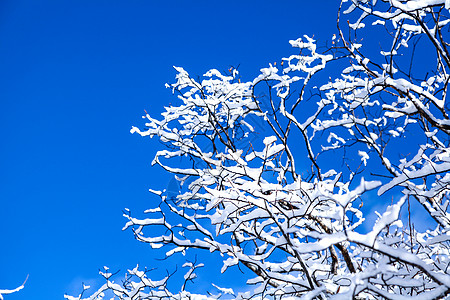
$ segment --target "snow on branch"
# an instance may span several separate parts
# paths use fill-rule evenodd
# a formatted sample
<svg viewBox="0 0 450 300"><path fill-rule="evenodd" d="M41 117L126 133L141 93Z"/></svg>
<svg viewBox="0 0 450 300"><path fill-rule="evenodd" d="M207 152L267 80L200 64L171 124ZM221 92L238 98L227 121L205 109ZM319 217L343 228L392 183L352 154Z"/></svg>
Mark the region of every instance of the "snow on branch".
<svg viewBox="0 0 450 300"><path fill-rule="evenodd" d="M188 292L191 283L209 265L206 258L201 262L187 262L182 286L176 293L168 283L173 274L152 282L147 271L130 270L121 284L115 283L107 271L101 273L106 283L87 298L82 295L66 299L103 299L108 292L118 299L215 299L220 297L241 299L260 298L349 299L442 299L450 293L450 211L450 122L447 96L450 62L448 33L450 24L449 1L406 1L342 1L338 16L338 28L329 47L319 46L313 38L306 36L290 42L296 53L282 59L283 70L272 65L262 68L256 78L244 81L233 67L227 73L212 69L196 80L182 67L176 67L176 82L168 86L178 99L177 104L167 107L160 117L145 115L145 126L133 127L131 132L159 140L164 146L156 152L153 162L159 169L175 176L180 188L175 192L152 186L151 191L160 202L145 212L146 217L132 215L127 209L124 230L131 230L137 240L163 252L168 261L175 256L210 255L221 260L217 273L238 272L248 286L244 289L226 287L218 278L203 295ZM426 64L415 64L419 50L428 54Z"/></svg>

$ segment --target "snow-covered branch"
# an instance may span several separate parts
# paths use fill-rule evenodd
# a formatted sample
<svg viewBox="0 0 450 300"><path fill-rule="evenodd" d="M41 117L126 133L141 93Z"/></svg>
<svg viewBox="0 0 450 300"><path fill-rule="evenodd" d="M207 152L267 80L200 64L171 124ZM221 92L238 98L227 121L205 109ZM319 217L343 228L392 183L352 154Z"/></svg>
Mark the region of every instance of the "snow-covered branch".
<svg viewBox="0 0 450 300"><path fill-rule="evenodd" d="M450 217L448 209L450 188L450 122L447 95L450 62L448 33L450 20L448 1L392 1L343 1L339 13L338 28L329 48L318 47L315 40L307 36L290 42L297 53L282 59L281 70L271 64L252 80L244 81L233 67L227 73L212 69L196 80L184 68L176 67L176 82L168 86L178 98L178 105L166 107L160 118L145 114L145 128L132 127L131 132L160 140L166 147L156 152L153 163L176 177L181 189L176 196L165 190L154 190L160 201L145 213L147 217L134 217L127 211L125 229L131 229L137 240L157 249L166 249L165 258L192 253L217 253L222 259L221 272L232 272L244 266L253 274L246 279L249 288L243 292L211 285L218 294L195 295L188 292L189 282L195 279L194 270L203 265L190 262L184 265L190 268L179 292L170 292L167 284L171 274L158 281L151 281L145 271L131 270L121 286L113 282L107 270L101 273L107 282L89 298L65 296L69 299L101 299L109 290L119 299L194 298L232 297L242 299L257 297L299 297L323 299L404 299L408 298L437 299L450 294ZM418 59L425 59L427 64L415 64ZM419 57L419 52L428 54L426 58ZM328 70L327 79L320 75Z"/></svg>

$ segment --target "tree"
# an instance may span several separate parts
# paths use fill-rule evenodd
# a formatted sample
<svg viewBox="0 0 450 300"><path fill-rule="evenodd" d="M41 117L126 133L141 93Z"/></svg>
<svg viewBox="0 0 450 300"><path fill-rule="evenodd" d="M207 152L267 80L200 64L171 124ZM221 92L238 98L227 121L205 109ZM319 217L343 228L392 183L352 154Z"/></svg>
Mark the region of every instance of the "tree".
<svg viewBox="0 0 450 300"><path fill-rule="evenodd" d="M135 218L127 211L125 228L131 229L136 239L157 248L167 248L167 257L191 251L216 252L223 256L222 273L229 268L247 267L252 273L247 292L235 294L233 290L216 286L220 294L195 295L188 292L186 283L194 278L196 269L202 267L201 263L187 262L188 271L180 291L170 292L168 285L171 275L153 282L145 272L136 267L128 272L121 284L115 283L108 269L101 273L107 282L89 297L79 296L66 299L102 299L109 292L122 299L187 298L216 298L226 294L238 298L269 298L303 297L307 299L411 299L440 299L450 294L449 245L450 216L448 210L450 185L449 104L446 100L450 66L449 40L450 2L442 0L352 0L343 0L338 13L337 30L329 45L318 48L314 40L307 36L290 42L298 53L282 59L280 70L274 64L262 69L260 75L250 81L244 81L234 67L224 73L214 69L206 73L203 80L196 80L182 68L176 67L176 82L169 86L178 97L180 105L167 107L160 120L146 114L146 129L132 128L131 132L159 139L166 147L156 153L153 163L177 177L181 191L174 197L167 191L153 191L161 200L159 206L145 211L149 218ZM374 212L376 204L383 213Z"/></svg>

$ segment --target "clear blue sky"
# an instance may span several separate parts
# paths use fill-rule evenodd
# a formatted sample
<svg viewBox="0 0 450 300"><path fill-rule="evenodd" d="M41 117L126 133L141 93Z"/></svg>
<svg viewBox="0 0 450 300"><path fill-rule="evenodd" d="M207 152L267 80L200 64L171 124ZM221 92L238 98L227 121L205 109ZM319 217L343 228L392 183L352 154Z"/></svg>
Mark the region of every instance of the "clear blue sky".
<svg viewBox="0 0 450 300"><path fill-rule="evenodd" d="M334 32L338 0L311 1L113 1L81 0L74 1L2 0L0 4L0 284L0 288L15 288L30 274L25 289L16 294L6 296L6 300L23 299L62 299L65 293L77 294L83 281L89 282L98 277L98 269L105 265L110 266L113 270L131 268L138 264L155 266L155 254L150 247L134 240L131 231L120 231L125 222L121 211L126 207L139 214L158 200L148 192L148 188L165 188L171 177L150 165L158 143L129 133L132 125L142 126L141 114L146 110L156 117L164 106L176 100L163 85L174 81L173 65L182 66L192 74L201 75L210 68L224 70L239 65L242 76L250 80L259 69L292 53L288 40L307 34L318 39L329 39Z"/></svg>

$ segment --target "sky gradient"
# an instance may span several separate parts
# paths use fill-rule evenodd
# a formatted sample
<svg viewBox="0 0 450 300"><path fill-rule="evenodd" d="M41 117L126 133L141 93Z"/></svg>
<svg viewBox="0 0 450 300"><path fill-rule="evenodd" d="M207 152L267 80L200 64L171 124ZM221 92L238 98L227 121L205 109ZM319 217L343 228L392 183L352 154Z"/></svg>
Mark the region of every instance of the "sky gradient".
<svg viewBox="0 0 450 300"><path fill-rule="evenodd" d="M149 166L159 142L128 133L132 125L143 127L142 116L145 110L156 118L166 104L177 100L163 84L174 82L175 72L171 66L181 66L192 75L201 75L211 68L222 70L238 65L243 78L249 80L269 64L293 53L288 41L308 34L318 40L330 39L336 28L337 1L327 0L314 3L309 1L74 1L4 0L0 2L0 234L0 289L15 288L29 275L25 288L18 293L5 296L5 300L24 299L63 299L64 292L74 295L81 289L81 282L89 283L99 279L98 269L106 265L124 271L137 265L154 265L157 254L148 246L135 241L131 231L120 231L125 223L122 212L126 207L138 214L159 200L148 192L149 188L164 189L172 178L159 168Z"/></svg>

